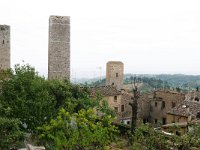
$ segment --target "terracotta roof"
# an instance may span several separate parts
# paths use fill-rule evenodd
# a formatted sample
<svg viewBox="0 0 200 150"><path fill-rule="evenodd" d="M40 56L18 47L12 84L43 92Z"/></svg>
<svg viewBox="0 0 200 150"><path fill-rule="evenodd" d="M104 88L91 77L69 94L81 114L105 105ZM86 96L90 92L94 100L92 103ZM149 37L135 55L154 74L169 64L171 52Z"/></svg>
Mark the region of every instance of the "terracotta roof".
<svg viewBox="0 0 200 150"><path fill-rule="evenodd" d="M93 96L97 96L96 95L99 91L99 95L100 94L103 96L111 96L120 95L121 93L121 92L117 90L115 86L110 85L106 86L92 87L90 88L91 92L92 97Z"/></svg>
<svg viewBox="0 0 200 150"><path fill-rule="evenodd" d="M170 110L168 113L169 114L181 116L188 117L189 115L193 115L191 116L196 117L197 113L200 112L200 104L199 102L189 101L184 101L179 105L178 105ZM187 107L188 109L189 107L189 113L188 111Z"/></svg>

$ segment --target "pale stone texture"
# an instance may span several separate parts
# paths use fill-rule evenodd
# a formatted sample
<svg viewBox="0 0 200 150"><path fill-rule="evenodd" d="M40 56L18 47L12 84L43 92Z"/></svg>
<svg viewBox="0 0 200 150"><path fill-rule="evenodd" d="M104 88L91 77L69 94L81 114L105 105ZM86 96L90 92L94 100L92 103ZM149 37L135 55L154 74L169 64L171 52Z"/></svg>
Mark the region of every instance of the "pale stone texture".
<svg viewBox="0 0 200 150"><path fill-rule="evenodd" d="M124 69L124 64L122 62L118 61L110 61L107 63L106 70L106 85L111 85L116 86L116 87L118 90L123 89L123 85Z"/></svg>
<svg viewBox="0 0 200 150"><path fill-rule="evenodd" d="M61 80L66 79L70 80L70 17L66 16L50 16L49 21L49 43L48 62L48 78L51 79L57 79Z"/></svg>
<svg viewBox="0 0 200 150"><path fill-rule="evenodd" d="M0 25L0 71L1 69L4 70L10 68L10 26L6 25Z"/></svg>

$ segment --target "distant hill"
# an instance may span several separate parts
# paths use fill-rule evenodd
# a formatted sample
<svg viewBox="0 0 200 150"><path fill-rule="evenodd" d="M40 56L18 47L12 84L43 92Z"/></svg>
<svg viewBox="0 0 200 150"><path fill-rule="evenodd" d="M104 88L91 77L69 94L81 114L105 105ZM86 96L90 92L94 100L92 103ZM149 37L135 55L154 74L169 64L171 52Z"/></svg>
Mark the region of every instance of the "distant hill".
<svg viewBox="0 0 200 150"><path fill-rule="evenodd" d="M167 89L171 88L185 91L189 89L196 89L196 87L200 87L200 75L190 75L176 74L170 75L172 74L161 74L157 75L147 74L136 74L138 75L130 74L125 74L124 77L124 84L127 85L131 85L133 82L133 77L135 77L136 76L138 84L139 83L141 83L140 90L145 91L150 91L154 89L159 89L163 88ZM103 76L101 81L100 78L91 79L77 80L77 83L82 84L80 85L95 86L100 86L105 85L105 76L104 78Z"/></svg>

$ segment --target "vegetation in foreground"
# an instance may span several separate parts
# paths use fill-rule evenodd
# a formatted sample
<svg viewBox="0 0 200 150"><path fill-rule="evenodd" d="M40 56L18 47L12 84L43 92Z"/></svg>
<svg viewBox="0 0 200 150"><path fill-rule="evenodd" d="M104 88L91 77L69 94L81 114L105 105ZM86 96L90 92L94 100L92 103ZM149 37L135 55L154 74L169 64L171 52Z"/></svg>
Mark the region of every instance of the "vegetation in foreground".
<svg viewBox="0 0 200 150"><path fill-rule="evenodd" d="M129 133L129 128L125 127L123 128L128 130L126 133L122 132L123 126L119 128L112 124L114 117L114 113L100 95L95 98L91 98L87 88L81 88L66 81L48 80L38 75L34 68L28 65L16 65L14 70L8 70L0 73L0 149L4 150L25 147L24 142L29 142L36 145L44 145L48 149L68 150L101 149L112 149L116 148L121 149L131 149L138 150L142 149L146 150L161 149L165 150L170 149L198 149L200 144L200 126L194 126L192 130L183 136L167 136L160 132L156 131L148 125L140 125L135 131L133 135Z"/></svg>

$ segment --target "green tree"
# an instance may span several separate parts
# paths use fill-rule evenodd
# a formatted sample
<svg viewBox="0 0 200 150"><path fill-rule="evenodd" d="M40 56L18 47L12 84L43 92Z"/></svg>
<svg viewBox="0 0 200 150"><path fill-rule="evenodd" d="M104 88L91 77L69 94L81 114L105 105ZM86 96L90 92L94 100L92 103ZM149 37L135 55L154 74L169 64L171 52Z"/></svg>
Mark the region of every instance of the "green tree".
<svg viewBox="0 0 200 150"><path fill-rule="evenodd" d="M115 136L117 132L116 128L111 124L112 119L111 116L105 116L101 118L97 118L97 117L92 109L85 110L83 109L76 113L71 114L64 109L60 109L58 116L56 119L52 119L49 124L43 126L39 128L38 129L40 136L39 136L45 145L47 149L56 149L60 150L69 149L75 149L79 150L84 149L99 149L103 148L103 146L107 145L114 140L115 140Z"/></svg>
<svg viewBox="0 0 200 150"><path fill-rule="evenodd" d="M19 147L23 141L24 140L24 136L23 132L20 131L19 126L19 120L15 119L11 119L5 118L0 117L0 149L4 150L4 149L6 150L12 148L19 148Z"/></svg>
<svg viewBox="0 0 200 150"><path fill-rule="evenodd" d="M11 118L17 118L20 120L21 124L21 128L28 132L34 132L35 128L35 127L40 126L43 124L55 115L56 111L55 106L56 102L54 98L50 94L48 88L48 81L47 81L43 78L38 76L38 75L33 68L28 65L24 65L22 66L16 65L14 71L10 71L9 73L9 77L1 80L0 102L2 106L5 110L9 110L9 113L4 112L6 111L1 111L0 117L1 116Z"/></svg>

